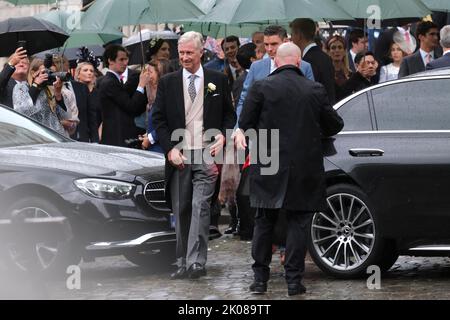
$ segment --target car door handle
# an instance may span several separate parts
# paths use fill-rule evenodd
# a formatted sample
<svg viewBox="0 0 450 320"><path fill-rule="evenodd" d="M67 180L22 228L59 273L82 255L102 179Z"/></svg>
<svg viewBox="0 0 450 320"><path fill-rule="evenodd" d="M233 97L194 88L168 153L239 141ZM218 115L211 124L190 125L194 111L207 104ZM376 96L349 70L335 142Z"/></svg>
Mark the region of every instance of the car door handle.
<svg viewBox="0 0 450 320"><path fill-rule="evenodd" d="M379 149L370 149L360 148L356 148L354 149L350 149L349 152L351 156L356 157L379 157L383 156L385 152L383 150Z"/></svg>

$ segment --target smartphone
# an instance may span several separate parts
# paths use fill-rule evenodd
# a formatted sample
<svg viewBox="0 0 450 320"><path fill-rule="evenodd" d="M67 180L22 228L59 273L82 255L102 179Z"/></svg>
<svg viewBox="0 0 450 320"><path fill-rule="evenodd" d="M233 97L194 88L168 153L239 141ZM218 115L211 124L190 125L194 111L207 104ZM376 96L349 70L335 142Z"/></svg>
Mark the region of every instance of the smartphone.
<svg viewBox="0 0 450 320"><path fill-rule="evenodd" d="M27 42L24 40L19 40L17 43L17 48L18 48L22 47L25 51L26 50L26 46Z"/></svg>

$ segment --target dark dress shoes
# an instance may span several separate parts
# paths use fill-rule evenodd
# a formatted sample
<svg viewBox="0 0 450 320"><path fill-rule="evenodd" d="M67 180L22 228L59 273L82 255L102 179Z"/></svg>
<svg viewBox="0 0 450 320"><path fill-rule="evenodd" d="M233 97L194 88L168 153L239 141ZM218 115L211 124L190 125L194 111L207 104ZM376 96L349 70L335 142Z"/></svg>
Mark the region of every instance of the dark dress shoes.
<svg viewBox="0 0 450 320"><path fill-rule="evenodd" d="M178 270L170 275L170 279L172 280L183 279L187 278L187 271L185 266L178 268Z"/></svg>
<svg viewBox="0 0 450 320"><path fill-rule="evenodd" d="M300 283L296 284L288 284L288 295L291 296L298 295L306 293L306 288Z"/></svg>
<svg viewBox="0 0 450 320"><path fill-rule="evenodd" d="M236 227L232 226L231 226L225 230L224 233L225 234L235 234L237 230Z"/></svg>
<svg viewBox="0 0 450 320"><path fill-rule="evenodd" d="M256 281L252 283L249 288L252 293L257 294L262 294L266 292L267 290L267 282L260 282Z"/></svg>
<svg viewBox="0 0 450 320"><path fill-rule="evenodd" d="M207 273L205 267L199 264L199 263L195 263L189 268L188 275L189 279L197 279L203 276L206 276Z"/></svg>

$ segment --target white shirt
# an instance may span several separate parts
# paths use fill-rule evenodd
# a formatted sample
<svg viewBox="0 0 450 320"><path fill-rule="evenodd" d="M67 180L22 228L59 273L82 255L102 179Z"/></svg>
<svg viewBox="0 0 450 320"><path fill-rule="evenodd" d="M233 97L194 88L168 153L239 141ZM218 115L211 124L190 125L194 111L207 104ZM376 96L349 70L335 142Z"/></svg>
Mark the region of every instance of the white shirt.
<svg viewBox="0 0 450 320"><path fill-rule="evenodd" d="M307 54L310 49L318 45L316 43L312 43L308 45L304 50L302 56L303 57Z"/></svg>
<svg viewBox="0 0 450 320"><path fill-rule="evenodd" d="M349 50L352 60L353 64L355 64L355 59L357 54L353 52L352 48L350 51Z"/></svg>
<svg viewBox="0 0 450 320"><path fill-rule="evenodd" d="M425 66L427 65L426 58L426 57L428 53L421 49L420 48L420 52L423 62ZM431 56L430 62L434 60L434 51L432 51L429 53Z"/></svg>
<svg viewBox="0 0 450 320"><path fill-rule="evenodd" d="M108 68L108 72L110 72L116 76L119 81L120 81L121 75L120 75L117 73L109 69ZM145 89L142 87L137 87L136 91L141 92L139 93L145 94ZM125 72L122 75L125 75L125 73L127 78L128 76L128 67ZM124 84L126 83L125 78L124 76L122 79L122 80Z"/></svg>
<svg viewBox="0 0 450 320"><path fill-rule="evenodd" d="M271 66L270 67L270 73L274 72L277 68L275 65L274 59L270 59Z"/></svg>
<svg viewBox="0 0 450 320"><path fill-rule="evenodd" d="M121 77L122 76L123 83L125 84L127 82L129 73L129 69L127 67L126 70L122 73Z"/></svg>
<svg viewBox="0 0 450 320"><path fill-rule="evenodd" d="M205 78L204 77L204 72L202 67L200 64L200 68L196 71L195 75L197 76L194 83L197 94L200 90L200 87L201 79ZM185 69L183 69L183 79L187 85L188 88L189 86L191 73Z"/></svg>

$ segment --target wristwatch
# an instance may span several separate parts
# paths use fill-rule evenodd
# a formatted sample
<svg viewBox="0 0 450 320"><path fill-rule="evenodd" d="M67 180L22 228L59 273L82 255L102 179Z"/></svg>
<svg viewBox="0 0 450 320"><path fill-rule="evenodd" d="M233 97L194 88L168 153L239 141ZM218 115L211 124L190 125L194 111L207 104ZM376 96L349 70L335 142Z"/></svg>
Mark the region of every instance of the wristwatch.
<svg viewBox="0 0 450 320"><path fill-rule="evenodd" d="M37 83L33 82L32 85L32 87L39 88L39 85Z"/></svg>
<svg viewBox="0 0 450 320"><path fill-rule="evenodd" d="M7 64L13 69L15 69L15 66L13 65L8 61Z"/></svg>

